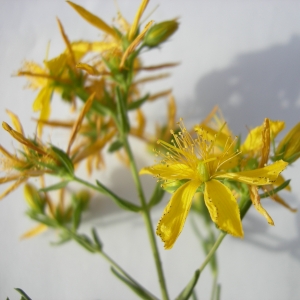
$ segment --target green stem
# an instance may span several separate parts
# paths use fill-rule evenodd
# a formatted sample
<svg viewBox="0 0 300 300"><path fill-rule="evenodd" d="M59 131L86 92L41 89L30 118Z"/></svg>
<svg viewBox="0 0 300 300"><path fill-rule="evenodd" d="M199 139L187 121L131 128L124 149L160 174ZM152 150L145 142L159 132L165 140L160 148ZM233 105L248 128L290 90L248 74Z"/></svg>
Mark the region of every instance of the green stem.
<svg viewBox="0 0 300 300"><path fill-rule="evenodd" d="M203 271L206 266L210 261L210 260L213 256L220 245L222 241L227 234L226 232L221 232L219 236L211 249L206 257L204 261L198 270L200 271L200 273Z"/></svg>
<svg viewBox="0 0 300 300"><path fill-rule="evenodd" d="M132 277L122 268L111 258L104 252L101 250L96 250L95 252L95 248L93 246L89 246L91 247L89 251L96 253L102 256L111 266L117 270L133 283L133 284L146 293L149 297L149 299L156 300L157 300L157 297L156 297L150 292L141 285ZM85 240L83 240L81 236L71 230L67 227L63 225L58 225L59 228L67 232L71 237L74 240L78 242L82 241L84 243L80 243L83 247L87 249L87 248L86 244L84 247Z"/></svg>
<svg viewBox="0 0 300 300"><path fill-rule="evenodd" d="M147 231L150 242L153 255L155 263L161 291L162 297L164 300L168 300L169 298L163 271L159 253L157 245L154 231L152 225L149 209L147 205L142 187L138 173L137 167L133 156L131 148L128 141L127 136L123 135L123 139L124 147L126 150L130 163L130 167L132 174L137 190L140 200L142 208L144 221L146 226Z"/></svg>

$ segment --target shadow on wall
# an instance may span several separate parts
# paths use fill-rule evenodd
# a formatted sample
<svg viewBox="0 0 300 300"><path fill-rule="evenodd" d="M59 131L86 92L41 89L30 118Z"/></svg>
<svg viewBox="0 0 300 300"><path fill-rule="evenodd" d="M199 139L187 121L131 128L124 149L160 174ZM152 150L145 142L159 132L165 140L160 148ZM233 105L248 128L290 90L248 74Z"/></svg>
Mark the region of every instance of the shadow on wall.
<svg viewBox="0 0 300 300"><path fill-rule="evenodd" d="M199 118L203 119L210 111L214 105L218 104L230 126L235 134L242 133L244 137L247 132L246 126L252 128L261 124L265 117L275 120L285 120L287 130L300 120L300 36L292 36L287 44L276 45L261 51L253 52L239 55L234 61L231 66L225 69L212 72L201 78L196 86L195 98L192 102L193 111L189 112L193 121L199 122Z"/></svg>

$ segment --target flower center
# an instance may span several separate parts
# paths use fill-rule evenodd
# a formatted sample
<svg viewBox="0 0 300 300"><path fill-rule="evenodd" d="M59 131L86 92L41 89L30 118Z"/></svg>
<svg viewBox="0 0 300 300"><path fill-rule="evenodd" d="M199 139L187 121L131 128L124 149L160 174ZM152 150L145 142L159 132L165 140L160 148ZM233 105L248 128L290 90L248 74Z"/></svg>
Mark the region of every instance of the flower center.
<svg viewBox="0 0 300 300"><path fill-rule="evenodd" d="M211 158L204 160L199 160L197 167L198 175L199 173L202 182L206 182L210 180L211 176L208 164L206 163L213 161L217 159L216 157L211 157Z"/></svg>

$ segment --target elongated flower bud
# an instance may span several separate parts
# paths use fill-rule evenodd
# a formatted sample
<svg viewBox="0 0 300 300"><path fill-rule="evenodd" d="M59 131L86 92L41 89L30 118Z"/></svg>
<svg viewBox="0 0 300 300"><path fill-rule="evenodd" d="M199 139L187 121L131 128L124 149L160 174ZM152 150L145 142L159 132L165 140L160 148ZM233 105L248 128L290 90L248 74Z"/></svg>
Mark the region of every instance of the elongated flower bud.
<svg viewBox="0 0 300 300"><path fill-rule="evenodd" d="M149 47L155 47L167 40L177 29L179 24L176 20L169 20L171 21L166 21L156 24L150 28L146 35L144 40L144 44Z"/></svg>

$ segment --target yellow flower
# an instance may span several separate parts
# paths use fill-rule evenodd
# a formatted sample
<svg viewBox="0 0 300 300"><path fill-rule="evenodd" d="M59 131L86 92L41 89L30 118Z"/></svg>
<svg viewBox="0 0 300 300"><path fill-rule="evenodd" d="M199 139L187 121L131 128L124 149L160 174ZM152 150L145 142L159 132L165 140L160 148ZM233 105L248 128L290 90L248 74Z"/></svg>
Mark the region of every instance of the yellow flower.
<svg viewBox="0 0 300 300"><path fill-rule="evenodd" d="M64 89L61 87L69 85L76 76L80 78L76 66L77 62L87 53L87 49L79 49L77 42L77 49L73 49L74 47L70 42L59 20L57 20L62 37L66 45L66 49L64 52L50 60L46 59L44 61L44 67L41 66L33 62L25 62L22 67L18 72L18 76L26 76L29 81L29 87L33 89L39 89L39 92L33 103L33 111L40 112L39 120L48 120L51 112L51 99L54 91L61 93L63 98L69 101L74 101L74 95L70 93L69 89ZM41 137L43 124L39 122L38 129L38 133ZM69 75L72 70L73 76Z"/></svg>
<svg viewBox="0 0 300 300"><path fill-rule="evenodd" d="M214 154L214 144L217 137L212 140L208 138L206 131L200 128L196 128L196 139L189 134L181 119L179 125L181 131L177 134L171 132L174 138L172 144L159 140L158 143L165 147L168 152L160 154L163 158L159 164L149 167L143 168L139 174L151 174L164 181L164 185L173 184L177 181L182 181L183 183L175 192L168 203L158 224L156 232L161 238L164 243L165 249L171 249L183 228L188 213L190 209L193 197L197 190L202 190L204 194L204 200L213 221L218 227L234 236L243 237L243 232L238 205L234 196L229 188L223 184L220 180L225 179L233 180L255 186L265 185L274 182L287 165L285 161L278 161L271 165L259 169L234 173L230 172L219 171L224 164L239 154L229 151L234 145L234 143L227 143L222 153Z"/></svg>

